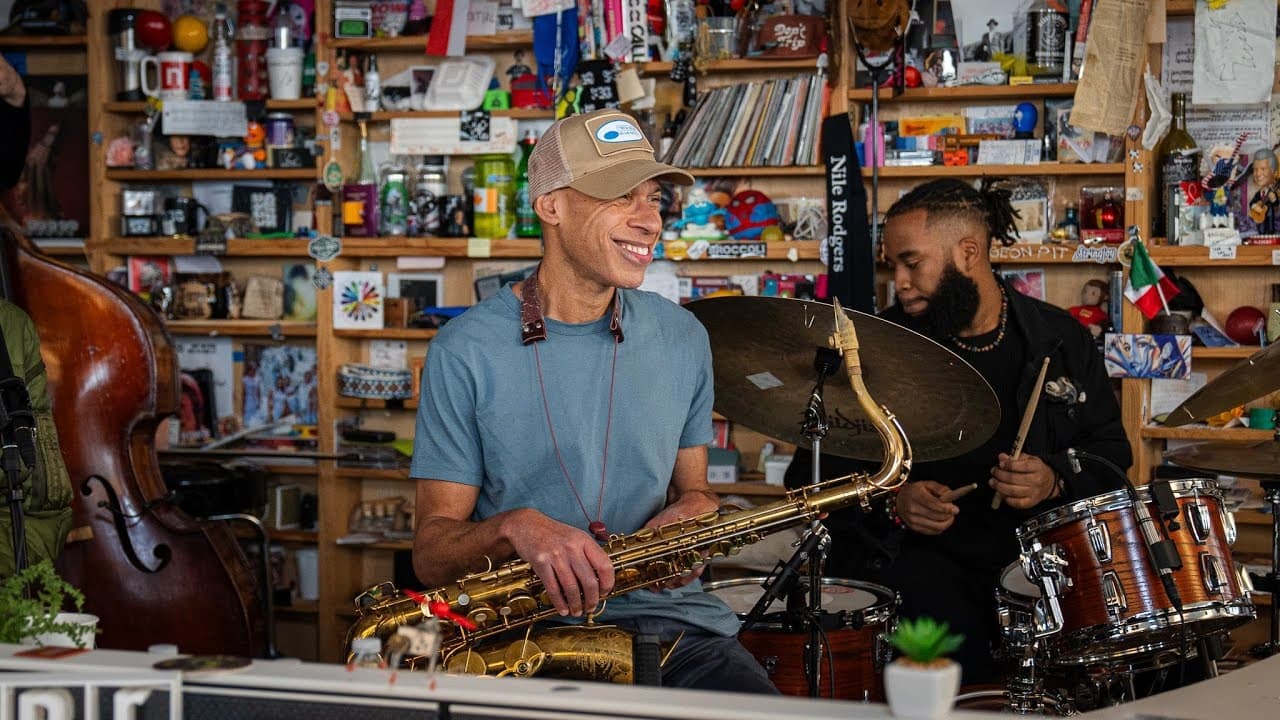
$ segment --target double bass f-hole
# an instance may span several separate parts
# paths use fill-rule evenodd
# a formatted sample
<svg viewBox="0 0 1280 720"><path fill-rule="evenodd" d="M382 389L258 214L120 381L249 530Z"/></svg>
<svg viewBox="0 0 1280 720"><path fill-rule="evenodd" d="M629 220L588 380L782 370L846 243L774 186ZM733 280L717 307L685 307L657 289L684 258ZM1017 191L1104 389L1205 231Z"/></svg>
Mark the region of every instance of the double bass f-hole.
<svg viewBox="0 0 1280 720"><path fill-rule="evenodd" d="M159 505L172 503L174 494L169 493L156 499L145 502L141 507L141 512L133 515L125 512L113 487L105 478L95 474L90 476L82 483L81 492L86 497L93 495L92 481L97 480L107 494L107 500L99 501L97 505L110 513L123 550L130 564L140 571L147 573L156 573L164 569L172 558L172 551L167 543L158 543L151 552L158 559L158 564L153 568L146 566L138 555L128 530L127 520L141 518L152 512L153 508Z"/></svg>

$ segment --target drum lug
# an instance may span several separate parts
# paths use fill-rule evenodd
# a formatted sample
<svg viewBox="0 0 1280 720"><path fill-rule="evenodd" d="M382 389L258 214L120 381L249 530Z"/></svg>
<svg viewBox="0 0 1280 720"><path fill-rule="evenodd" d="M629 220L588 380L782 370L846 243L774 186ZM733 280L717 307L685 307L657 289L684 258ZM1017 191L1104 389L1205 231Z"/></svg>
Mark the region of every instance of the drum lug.
<svg viewBox="0 0 1280 720"><path fill-rule="evenodd" d="M1056 595L1038 599L1033 604L1033 618L1035 637L1041 638L1056 634L1060 631L1063 625L1063 618L1060 604Z"/></svg>
<svg viewBox="0 0 1280 720"><path fill-rule="evenodd" d="M760 663L768 676L771 677L776 673L778 662L778 657L771 655L760 658Z"/></svg>
<svg viewBox="0 0 1280 720"><path fill-rule="evenodd" d="M875 672L879 673L883 672L885 668L893 659L893 651L892 646L888 639L888 635L896 630L896 621L890 623L890 626L875 635L875 644L873 656L873 663Z"/></svg>
<svg viewBox="0 0 1280 720"><path fill-rule="evenodd" d="M1111 542L1106 521L1098 521L1091 517L1087 529L1087 534L1090 547L1099 563L1109 563L1112 558Z"/></svg>
<svg viewBox="0 0 1280 720"><path fill-rule="evenodd" d="M1222 594L1229 586L1228 577L1220 559L1208 553L1200 553L1200 561L1205 588L1211 594Z"/></svg>
<svg viewBox="0 0 1280 720"><path fill-rule="evenodd" d="M1252 579L1247 569L1244 565L1240 565L1237 569L1238 579L1243 597L1248 598L1255 590Z"/></svg>
<svg viewBox="0 0 1280 720"><path fill-rule="evenodd" d="M1221 516L1223 522L1225 538L1227 544L1233 546L1237 538L1237 528L1234 513L1223 510Z"/></svg>
<svg viewBox="0 0 1280 720"><path fill-rule="evenodd" d="M1197 544L1204 544L1210 536L1212 531L1209 507L1199 502L1191 502L1186 505L1187 520L1194 538Z"/></svg>
<svg viewBox="0 0 1280 720"><path fill-rule="evenodd" d="M1102 578L1102 587L1105 603L1109 612L1116 615L1127 610L1127 601L1122 583L1116 571L1104 571Z"/></svg>

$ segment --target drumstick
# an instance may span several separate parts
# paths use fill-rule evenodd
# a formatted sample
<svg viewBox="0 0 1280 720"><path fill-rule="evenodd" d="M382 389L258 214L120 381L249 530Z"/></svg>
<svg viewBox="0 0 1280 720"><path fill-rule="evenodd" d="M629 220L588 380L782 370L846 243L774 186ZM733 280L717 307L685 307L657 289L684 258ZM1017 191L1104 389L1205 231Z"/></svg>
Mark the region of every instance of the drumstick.
<svg viewBox="0 0 1280 720"><path fill-rule="evenodd" d="M953 502L967 495L978 487L978 483L972 483L968 485L948 491L941 496L940 501L948 503Z"/></svg>
<svg viewBox="0 0 1280 720"><path fill-rule="evenodd" d="M1044 360L1036 382L1033 394L1025 410L1016 436L1012 454L1012 460L1017 460L1020 456L1024 442L1037 407L1039 398L1041 394L1050 359L1047 355ZM997 492L993 498L991 506L993 510L998 509L1002 501L1002 496Z"/></svg>

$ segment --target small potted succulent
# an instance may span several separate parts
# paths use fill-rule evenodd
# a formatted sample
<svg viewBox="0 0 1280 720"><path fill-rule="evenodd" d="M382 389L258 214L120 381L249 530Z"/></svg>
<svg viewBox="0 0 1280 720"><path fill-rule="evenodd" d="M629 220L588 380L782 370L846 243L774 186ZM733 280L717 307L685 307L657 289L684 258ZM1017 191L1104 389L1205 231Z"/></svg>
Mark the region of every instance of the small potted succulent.
<svg viewBox="0 0 1280 720"><path fill-rule="evenodd" d="M884 681L887 699L893 714L906 720L936 720L945 716L952 709L960 684L960 665L944 656L958 649L964 636L949 633L949 626L927 617L913 619L900 620L888 639L901 655L885 669Z"/></svg>
<svg viewBox="0 0 1280 720"><path fill-rule="evenodd" d="M44 560L0 580L0 606L6 610L0 616L0 643L93 648L98 617L83 613L61 612L69 600L76 610L82 609L84 600L82 593L57 575L51 562Z"/></svg>

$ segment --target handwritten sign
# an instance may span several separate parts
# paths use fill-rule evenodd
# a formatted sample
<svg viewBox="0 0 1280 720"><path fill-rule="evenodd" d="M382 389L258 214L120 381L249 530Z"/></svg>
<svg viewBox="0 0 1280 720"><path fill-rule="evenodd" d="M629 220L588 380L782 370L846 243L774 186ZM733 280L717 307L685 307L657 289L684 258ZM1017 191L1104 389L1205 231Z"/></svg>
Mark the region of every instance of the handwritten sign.
<svg viewBox="0 0 1280 720"><path fill-rule="evenodd" d="M467 13L467 35L492 35L497 32L498 22L498 2L494 0L471 0Z"/></svg>
<svg viewBox="0 0 1280 720"><path fill-rule="evenodd" d="M1209 246L1209 258L1211 261L1218 260L1235 260L1237 256L1237 245L1217 244Z"/></svg>
<svg viewBox="0 0 1280 720"><path fill-rule="evenodd" d="M508 117L490 117L489 136L485 141L461 140L461 117L449 118L395 118L391 120L390 153L398 155L438 155L508 153L514 152L517 140L516 120Z"/></svg>
<svg viewBox="0 0 1280 720"><path fill-rule="evenodd" d="M244 137L248 131L245 104L240 102L196 101L177 101L167 100L163 103L162 118L165 135L205 135L219 137Z"/></svg>

